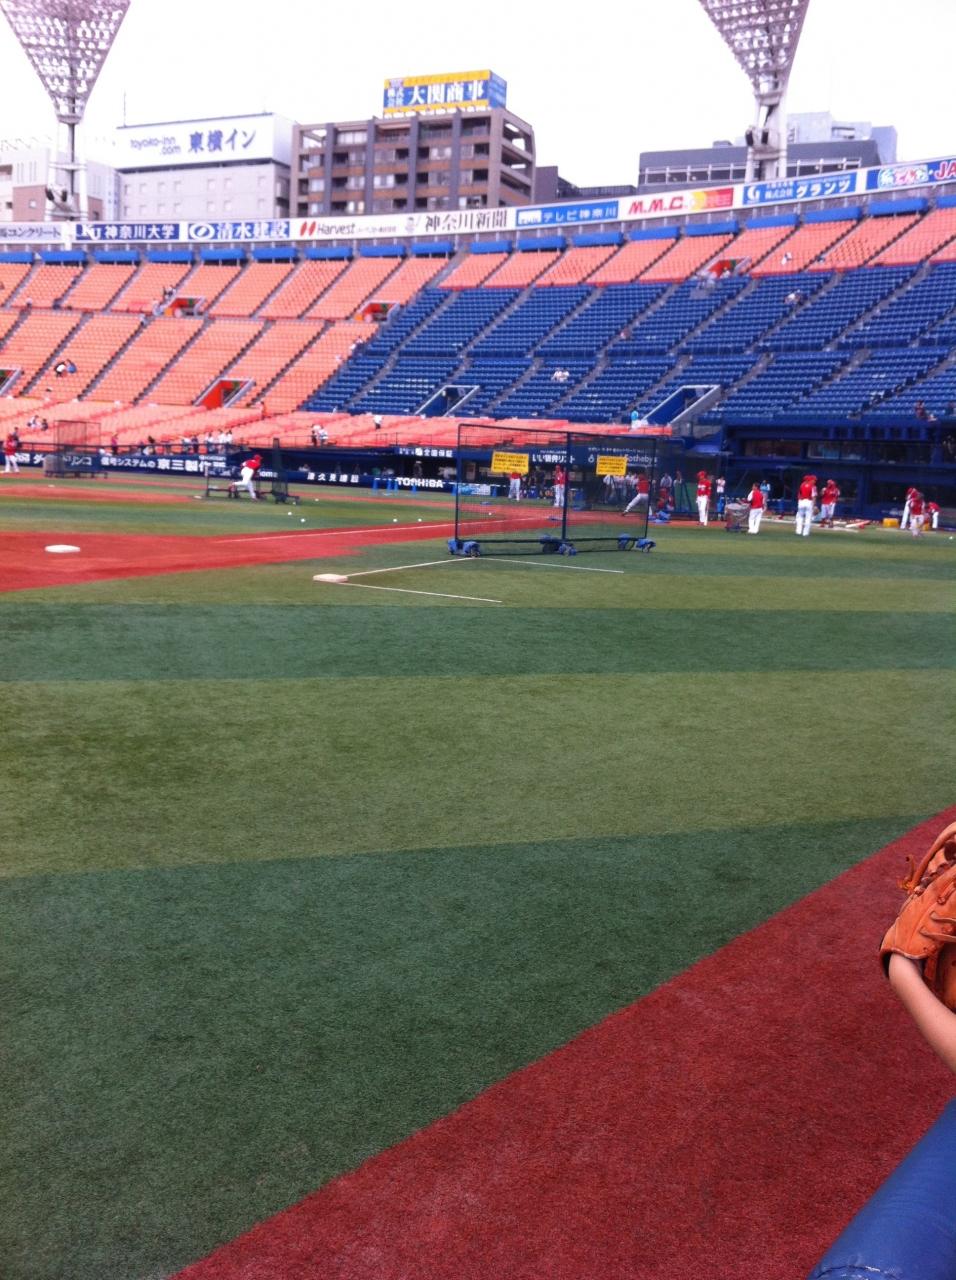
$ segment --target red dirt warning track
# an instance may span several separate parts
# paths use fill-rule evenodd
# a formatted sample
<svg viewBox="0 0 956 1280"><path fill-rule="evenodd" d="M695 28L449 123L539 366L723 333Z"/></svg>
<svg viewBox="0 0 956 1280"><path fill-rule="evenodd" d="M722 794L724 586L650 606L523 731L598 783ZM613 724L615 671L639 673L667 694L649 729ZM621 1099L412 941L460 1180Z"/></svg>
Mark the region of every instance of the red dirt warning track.
<svg viewBox="0 0 956 1280"><path fill-rule="evenodd" d="M933 1120L952 1093L952 1077L931 1054L882 979L876 957L878 940L901 899L893 886L907 853L921 853L943 824L956 816L956 808L933 819L632 1005L453 1113L179 1273L179 1280L533 1280L799 1280Z"/></svg>
<svg viewBox="0 0 956 1280"><path fill-rule="evenodd" d="M396 528L384 527L247 534L217 537L201 537L48 532L0 533L0 591L13 591L83 582L316 559L354 554L364 547L432 539L451 535L454 527L449 521ZM58 554L45 551L46 546L60 543L80 546L80 553Z"/></svg>

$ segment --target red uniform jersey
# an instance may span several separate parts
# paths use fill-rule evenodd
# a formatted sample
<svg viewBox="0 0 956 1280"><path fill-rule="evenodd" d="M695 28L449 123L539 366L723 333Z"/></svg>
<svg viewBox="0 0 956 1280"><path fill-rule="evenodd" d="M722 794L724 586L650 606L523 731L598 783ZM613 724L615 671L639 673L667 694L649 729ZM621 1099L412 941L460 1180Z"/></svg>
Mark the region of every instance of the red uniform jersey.
<svg viewBox="0 0 956 1280"><path fill-rule="evenodd" d="M935 501L931 501L926 504L926 511L930 514L939 513L941 509L939 505Z"/></svg>
<svg viewBox="0 0 956 1280"><path fill-rule="evenodd" d="M553 474L554 485L564 485L566 481L566 473L563 467L557 466Z"/></svg>
<svg viewBox="0 0 956 1280"><path fill-rule="evenodd" d="M698 482L697 489L697 497L709 497L711 493L711 485L709 479L703 479Z"/></svg>
<svg viewBox="0 0 956 1280"><path fill-rule="evenodd" d="M827 485L824 489L822 496L822 502L827 505L835 504L839 500L840 494L839 488L835 485Z"/></svg>
<svg viewBox="0 0 956 1280"><path fill-rule="evenodd" d="M816 487L813 481L805 480L801 482L798 492L798 496L800 500L811 500L816 497L817 493Z"/></svg>
<svg viewBox="0 0 956 1280"><path fill-rule="evenodd" d="M254 457L245 462L242 466L257 471L261 466L262 458Z"/></svg>
<svg viewBox="0 0 956 1280"><path fill-rule="evenodd" d="M924 500L922 496L917 493L910 500L910 513L914 516L923 514L924 510Z"/></svg>
<svg viewBox="0 0 956 1280"><path fill-rule="evenodd" d="M15 442L11 436L5 439L4 450L5 455L10 456L14 455L17 451L17 447Z"/></svg>
<svg viewBox="0 0 956 1280"><path fill-rule="evenodd" d="M751 509L764 509L766 502L765 495L756 484L747 496Z"/></svg>
<svg viewBox="0 0 956 1280"><path fill-rule="evenodd" d="M638 476L636 486L638 494L649 494L650 486L649 480L644 476Z"/></svg>

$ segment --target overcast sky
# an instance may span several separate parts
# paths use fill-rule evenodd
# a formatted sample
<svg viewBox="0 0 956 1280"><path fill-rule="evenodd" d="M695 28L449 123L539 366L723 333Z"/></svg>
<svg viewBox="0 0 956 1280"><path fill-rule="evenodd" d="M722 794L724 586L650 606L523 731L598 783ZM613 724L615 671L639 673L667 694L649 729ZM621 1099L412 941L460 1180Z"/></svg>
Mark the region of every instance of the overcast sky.
<svg viewBox="0 0 956 1280"><path fill-rule="evenodd" d="M753 112L750 85L696 0L635 0L619 10L566 0L514 0L514 4L409 6L377 0L340 4L281 0L242 4L212 0L134 0L91 98L86 125L88 155L108 161L101 139L124 120L135 124L272 110L303 122L367 118L380 112L385 77L490 68L508 81L508 106L534 126L539 164L558 164L563 175L582 186L634 182L640 151L700 145L741 135ZM956 43L956 0L812 0L790 82L789 111L831 110L837 118L896 125L901 160L956 154L953 60ZM49 136L53 127L52 107L5 21L0 21L0 139Z"/></svg>

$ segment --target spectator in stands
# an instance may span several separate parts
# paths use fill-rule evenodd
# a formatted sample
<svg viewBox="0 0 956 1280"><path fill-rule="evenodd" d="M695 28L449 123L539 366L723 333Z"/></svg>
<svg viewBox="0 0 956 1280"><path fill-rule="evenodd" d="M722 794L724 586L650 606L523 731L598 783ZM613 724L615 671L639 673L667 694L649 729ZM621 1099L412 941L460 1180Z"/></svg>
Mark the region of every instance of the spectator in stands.
<svg viewBox="0 0 956 1280"><path fill-rule="evenodd" d="M213 433L211 430L206 432L204 439L204 444L205 452L207 455L211 453L215 442L215 438Z"/></svg>
<svg viewBox="0 0 956 1280"><path fill-rule="evenodd" d="M225 443L226 447L232 447L233 443L233 433L231 429L227 429L225 432Z"/></svg>
<svg viewBox="0 0 956 1280"><path fill-rule="evenodd" d="M563 384L568 382L570 378L570 370L559 368L554 370L551 377L551 381L556 383Z"/></svg>
<svg viewBox="0 0 956 1280"><path fill-rule="evenodd" d="M796 305L800 301L802 296L798 290L793 290L786 296L785 301L791 307Z"/></svg>
<svg viewBox="0 0 956 1280"><path fill-rule="evenodd" d="M16 456L17 448L16 437L11 433L7 435L4 444L4 474L19 474L19 467Z"/></svg>
<svg viewBox="0 0 956 1280"><path fill-rule="evenodd" d="M936 420L934 415L928 410L923 399L918 399L914 408L914 413L916 418L920 421L928 422Z"/></svg>
<svg viewBox="0 0 956 1280"><path fill-rule="evenodd" d="M111 436L110 443L111 455L117 456L119 452L119 441L118 436L115 431Z"/></svg>
<svg viewBox="0 0 956 1280"><path fill-rule="evenodd" d="M190 447L191 451L198 454L200 447L200 441L198 435L194 434L190 441Z"/></svg>
<svg viewBox="0 0 956 1280"><path fill-rule="evenodd" d="M383 419L381 414L376 414L373 418L373 426L376 431L381 430L383 423Z"/></svg>
<svg viewBox="0 0 956 1280"><path fill-rule="evenodd" d="M328 433L326 429L322 427L319 432L319 441L320 445L325 445L328 440Z"/></svg>
<svg viewBox="0 0 956 1280"><path fill-rule="evenodd" d="M319 435L318 437L319 428L318 424L314 424L310 430L310 442L313 447L317 447L319 442Z"/></svg>
<svg viewBox="0 0 956 1280"><path fill-rule="evenodd" d="M793 256L791 252L787 251L782 256L780 261L782 266L787 266L793 261Z"/></svg>
<svg viewBox="0 0 956 1280"><path fill-rule="evenodd" d="M68 366L66 362L60 360L54 367L54 373L56 377L63 377L68 371Z"/></svg>
<svg viewBox="0 0 956 1280"><path fill-rule="evenodd" d="M49 422L45 417L40 420L39 429L43 432L49 431Z"/></svg>

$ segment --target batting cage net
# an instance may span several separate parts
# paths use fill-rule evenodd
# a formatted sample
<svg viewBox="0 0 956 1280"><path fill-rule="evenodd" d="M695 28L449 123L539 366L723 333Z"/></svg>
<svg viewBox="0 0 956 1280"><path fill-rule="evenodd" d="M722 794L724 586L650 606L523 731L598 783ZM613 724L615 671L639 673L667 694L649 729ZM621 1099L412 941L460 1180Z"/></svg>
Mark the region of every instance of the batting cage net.
<svg viewBox="0 0 956 1280"><path fill-rule="evenodd" d="M588 551L646 549L649 514L657 494L657 440L652 437L630 440L626 433L601 434L532 428L504 432L501 426L460 423L458 432L455 537L448 542L451 552L467 555L550 553L572 555Z"/></svg>

